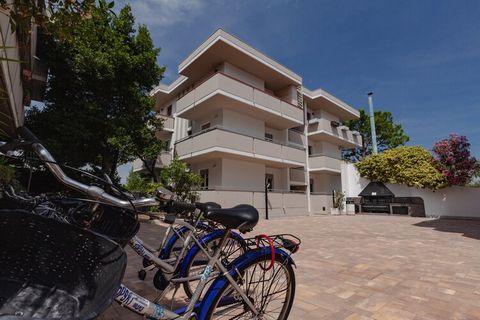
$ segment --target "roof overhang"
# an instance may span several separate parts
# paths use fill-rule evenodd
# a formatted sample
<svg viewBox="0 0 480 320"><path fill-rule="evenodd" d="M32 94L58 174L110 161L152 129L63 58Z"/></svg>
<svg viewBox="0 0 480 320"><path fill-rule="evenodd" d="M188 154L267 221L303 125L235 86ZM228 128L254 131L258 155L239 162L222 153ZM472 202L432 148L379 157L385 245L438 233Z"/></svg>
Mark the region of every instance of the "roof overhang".
<svg viewBox="0 0 480 320"><path fill-rule="evenodd" d="M219 29L188 56L179 66L179 74L186 76L190 79L195 80L203 76L216 66L225 61L231 63L247 72L257 76L262 79L266 79L266 86L271 90L276 90L281 89L288 85L301 85L303 79L298 75L232 35L220 29Z"/></svg>
<svg viewBox="0 0 480 320"><path fill-rule="evenodd" d="M306 101L308 108L313 110L320 109L337 116L342 120L349 120L358 118L360 116L360 112L356 109L344 102L322 89L317 89L313 91L308 90L307 88L303 88L304 97L304 101Z"/></svg>

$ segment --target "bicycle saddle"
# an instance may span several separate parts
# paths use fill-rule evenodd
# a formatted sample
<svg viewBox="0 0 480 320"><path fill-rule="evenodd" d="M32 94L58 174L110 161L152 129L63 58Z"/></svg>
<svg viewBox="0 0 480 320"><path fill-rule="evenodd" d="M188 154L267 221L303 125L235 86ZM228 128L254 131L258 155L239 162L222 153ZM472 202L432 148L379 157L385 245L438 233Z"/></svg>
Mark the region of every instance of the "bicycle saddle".
<svg viewBox="0 0 480 320"><path fill-rule="evenodd" d="M258 212L253 206L242 204L232 208L222 209L212 209L206 212L205 217L210 220L217 222L230 229L237 229L243 233L252 230L258 222L259 218Z"/></svg>
<svg viewBox="0 0 480 320"><path fill-rule="evenodd" d="M205 213L211 210L216 209L220 209L221 207L218 203L212 202L204 202L206 203L199 202L195 202L195 207L201 211Z"/></svg>

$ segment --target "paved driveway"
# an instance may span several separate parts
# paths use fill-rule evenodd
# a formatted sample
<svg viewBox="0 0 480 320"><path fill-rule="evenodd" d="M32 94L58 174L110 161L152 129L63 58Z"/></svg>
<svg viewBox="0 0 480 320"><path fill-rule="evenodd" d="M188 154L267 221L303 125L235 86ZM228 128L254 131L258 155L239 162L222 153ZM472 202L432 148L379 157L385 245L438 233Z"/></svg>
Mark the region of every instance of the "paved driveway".
<svg viewBox="0 0 480 320"><path fill-rule="evenodd" d="M480 221L468 220L437 220L403 217L375 216L319 216L262 221L256 229L258 233L276 233L285 232L297 234L303 239L303 247L294 257L298 267L296 300L290 319L378 319L382 320L403 319L480 319ZM136 277L139 259L130 253L126 281L127 285L150 297L154 296L150 281L141 282ZM102 319L141 319L116 305L106 311ZM142 227L141 236L152 243L161 228L147 225Z"/></svg>

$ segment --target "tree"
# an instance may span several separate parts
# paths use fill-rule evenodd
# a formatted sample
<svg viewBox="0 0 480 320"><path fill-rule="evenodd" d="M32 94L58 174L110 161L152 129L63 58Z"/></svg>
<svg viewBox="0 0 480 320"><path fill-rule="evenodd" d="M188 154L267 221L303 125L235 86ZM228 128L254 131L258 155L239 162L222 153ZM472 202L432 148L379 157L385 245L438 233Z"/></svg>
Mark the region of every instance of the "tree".
<svg viewBox="0 0 480 320"><path fill-rule="evenodd" d="M200 187L202 182L202 178L198 174L191 172L186 163L182 161L175 157L169 166L163 168L161 172L161 178L164 185L172 187L173 191L177 196L180 200L193 202L197 199L198 195L196 191Z"/></svg>
<svg viewBox="0 0 480 320"><path fill-rule="evenodd" d="M32 22L39 26L45 31L56 29L57 31L68 32L67 28L75 27L77 22L83 19L89 18L92 8L95 4L95 0L49 0L45 1L27 0L0 0L0 7L2 10L2 14L8 15L12 30L17 30L23 33L30 30ZM109 8L113 8L113 1L107 4Z"/></svg>
<svg viewBox="0 0 480 320"><path fill-rule="evenodd" d="M470 144L466 136L462 136L455 134L450 134L448 138L438 141L434 144L433 151L435 155L435 163L438 169L446 178L449 185L465 186L468 182L469 183L479 170L479 163L475 158L471 156L470 149Z"/></svg>
<svg viewBox="0 0 480 320"><path fill-rule="evenodd" d="M102 0L92 8L90 18L81 20L70 32L69 37L62 37L54 33L47 41L46 59L50 68L44 109L34 108L27 112L26 124L43 140L58 160L77 167L97 165L114 178L118 166L139 157L144 160L154 158L163 145L155 136L155 132L160 129L162 124L152 111L153 99L147 94L160 80L165 69L157 66L156 60L159 50L154 47L149 32L144 25L134 29L135 21L129 6L123 7L117 16L110 10L112 5Z"/></svg>
<svg viewBox="0 0 480 320"><path fill-rule="evenodd" d="M404 144L409 141L409 137L405 133L401 125L395 123L391 112L379 111L374 112L376 130L378 151L381 152L385 150L395 148ZM364 110L360 110L360 115L359 119L350 120L343 123L351 129L359 132L362 138L362 146L351 150L344 150L343 155L344 159L355 162L363 159L372 153L373 148L371 134L370 117Z"/></svg>
<svg viewBox="0 0 480 320"><path fill-rule="evenodd" d="M426 150L419 146L411 147L404 146L391 149L379 154L371 155L355 164L361 176L370 180L375 181L400 184L404 184L411 187L422 188L427 188L433 190L437 190L447 186L447 179L436 169L432 155Z"/></svg>
<svg viewBox="0 0 480 320"><path fill-rule="evenodd" d="M132 169L127 177L126 182L124 186L127 191L134 193L149 194L153 194L157 188L161 186L161 184L151 181L149 181L141 176L141 175L133 171Z"/></svg>

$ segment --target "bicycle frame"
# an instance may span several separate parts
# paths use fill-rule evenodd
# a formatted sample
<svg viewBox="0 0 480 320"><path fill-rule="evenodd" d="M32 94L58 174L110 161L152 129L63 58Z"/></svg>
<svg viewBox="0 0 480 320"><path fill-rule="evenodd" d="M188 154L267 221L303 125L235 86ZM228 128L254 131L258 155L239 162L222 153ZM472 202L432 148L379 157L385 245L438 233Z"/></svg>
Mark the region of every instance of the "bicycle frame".
<svg viewBox="0 0 480 320"><path fill-rule="evenodd" d="M219 259L222 250L230 234L231 230L227 229L219 245L215 250L212 256L202 247L209 260L209 261L202 274L198 285L186 309L182 308L183 316L173 311L167 309L158 304L152 302L137 294L123 285L118 289L115 299L120 305L129 309L134 312L152 320L169 319L188 320L191 316L195 308L198 307L197 302L199 302L201 293L205 287L208 281L211 277L214 266L218 268L225 279L230 283L254 314L257 315L258 311L247 296L238 285L229 272ZM195 242L199 244L198 240L194 238Z"/></svg>

